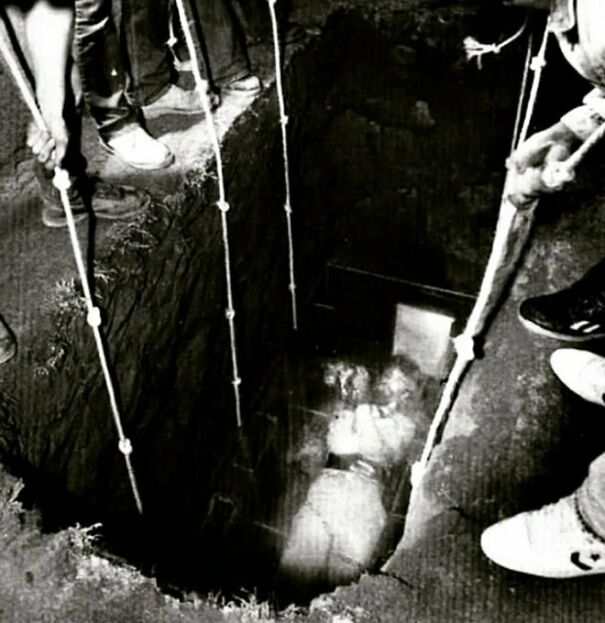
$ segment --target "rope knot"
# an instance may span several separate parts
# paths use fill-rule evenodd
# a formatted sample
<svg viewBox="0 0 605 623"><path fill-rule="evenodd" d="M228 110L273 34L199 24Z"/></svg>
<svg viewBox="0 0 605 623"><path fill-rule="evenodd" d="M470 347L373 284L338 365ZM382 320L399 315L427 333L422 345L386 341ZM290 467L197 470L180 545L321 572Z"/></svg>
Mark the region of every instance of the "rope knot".
<svg viewBox="0 0 605 623"><path fill-rule="evenodd" d="M223 200L219 200L218 202L217 200L217 206L221 212L226 213L230 210L230 206L228 202Z"/></svg>
<svg viewBox="0 0 605 623"><path fill-rule="evenodd" d="M425 465L420 461L416 461L412 466L410 476L410 483L415 490L421 483L424 477L426 470Z"/></svg>
<svg viewBox="0 0 605 623"><path fill-rule="evenodd" d="M454 346L457 354L460 358L470 362L475 359L474 339L472 336L462 333L453 339Z"/></svg>
<svg viewBox="0 0 605 623"><path fill-rule="evenodd" d="M547 64L545 59L541 56L534 56L530 64L530 69L535 72L539 70L544 68Z"/></svg>
<svg viewBox="0 0 605 623"><path fill-rule="evenodd" d="M296 288L296 284L292 282L291 282L288 287L289 291L293 293L295 292Z"/></svg>
<svg viewBox="0 0 605 623"><path fill-rule="evenodd" d="M228 320L233 320L235 316L235 310L232 308L230 308L226 310L225 315Z"/></svg>
<svg viewBox="0 0 605 623"><path fill-rule="evenodd" d="M53 180L53 184L57 190L62 191L67 191L71 187L71 183L68 172L66 170L56 166Z"/></svg>
<svg viewBox="0 0 605 623"><path fill-rule="evenodd" d="M512 35L500 43L496 44L485 44L480 42L473 37L467 36L463 41L463 46L468 60L477 59L477 65L480 70L482 67L482 57L486 54L499 54L502 49L512 43L522 35L527 26L528 21L527 17L520 28Z"/></svg>
<svg viewBox="0 0 605 623"><path fill-rule="evenodd" d="M232 385L233 383L234 387L239 387L241 384L242 380L240 377L235 377L232 381Z"/></svg>
<svg viewBox="0 0 605 623"><path fill-rule="evenodd" d="M120 451L123 455L128 456L132 454L133 448L131 443L129 439L127 438L121 438L118 445Z"/></svg>
<svg viewBox="0 0 605 623"><path fill-rule="evenodd" d="M89 326L93 327L98 327L102 325L101 313L100 308L94 306L88 311L87 318L87 322Z"/></svg>
<svg viewBox="0 0 605 623"><path fill-rule="evenodd" d="M286 214L291 215L293 212L292 208L290 204L291 203L285 203L284 208Z"/></svg>
<svg viewBox="0 0 605 623"><path fill-rule="evenodd" d="M469 61L475 59L477 60L477 65L480 70L482 67L482 57L486 54L499 54L502 46L498 44L485 44L478 41L474 38L469 36L464 39L463 44L467 60Z"/></svg>
<svg viewBox="0 0 605 623"><path fill-rule="evenodd" d="M561 162L559 163L549 163L544 169L542 173L542 181L549 189L556 190L560 190L568 183L573 181L575 177L575 173L573 168L569 167L566 162Z"/></svg>
<svg viewBox="0 0 605 623"><path fill-rule="evenodd" d="M280 122L282 126L287 126L289 119L288 115L285 115L285 114L281 117Z"/></svg>

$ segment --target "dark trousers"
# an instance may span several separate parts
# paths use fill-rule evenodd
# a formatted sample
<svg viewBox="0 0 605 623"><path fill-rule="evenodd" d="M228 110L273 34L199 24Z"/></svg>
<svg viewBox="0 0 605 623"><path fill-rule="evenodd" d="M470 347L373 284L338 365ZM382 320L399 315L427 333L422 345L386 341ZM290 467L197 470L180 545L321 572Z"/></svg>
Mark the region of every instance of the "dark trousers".
<svg viewBox="0 0 605 623"><path fill-rule="evenodd" d="M69 171L74 179L82 179L86 169L86 162L81 152L81 127L83 103L87 104L101 137L106 138L138 120L138 112L128 99L125 92L126 78L113 19L111 0L75 0L73 62L77 70L72 72L72 81L67 94L64 114L69 133L69 144L62 166ZM34 160L34 173L40 184L42 194L48 199L60 204L57 193L52 184L53 173Z"/></svg>
<svg viewBox="0 0 605 623"><path fill-rule="evenodd" d="M175 78L167 43L169 36L169 20L173 18L169 0L122 0L122 19L121 32L124 57L129 58L130 90L135 101L140 104L148 103L160 95ZM184 0L195 30L194 35L200 44L204 72L213 84L219 86L249 73L250 68L243 31L235 9L231 0Z"/></svg>
<svg viewBox="0 0 605 623"><path fill-rule="evenodd" d="M129 74L129 94L140 106L149 103L162 94L177 77L173 67L171 55L168 47L170 11L169 0L121 0L122 14L120 31L123 56L128 61L127 70Z"/></svg>
<svg viewBox="0 0 605 623"><path fill-rule="evenodd" d="M79 71L83 97L97 126L100 135L105 138L137 120L137 111L130 103L125 93L126 75L121 58L119 43L112 15L112 0L75 0L74 50L74 59Z"/></svg>
<svg viewBox="0 0 605 623"><path fill-rule="evenodd" d="M248 37L253 40L264 39L269 36L271 36L272 30L268 4L267 0L238 0L245 30ZM275 4L280 33L286 23L291 10L291 0L281 0Z"/></svg>
<svg viewBox="0 0 605 623"><path fill-rule="evenodd" d="M235 79L243 77L250 72L250 64L248 56L244 32L232 0L192 0L192 13L200 29L202 45L206 55L207 69L210 80L219 87Z"/></svg>

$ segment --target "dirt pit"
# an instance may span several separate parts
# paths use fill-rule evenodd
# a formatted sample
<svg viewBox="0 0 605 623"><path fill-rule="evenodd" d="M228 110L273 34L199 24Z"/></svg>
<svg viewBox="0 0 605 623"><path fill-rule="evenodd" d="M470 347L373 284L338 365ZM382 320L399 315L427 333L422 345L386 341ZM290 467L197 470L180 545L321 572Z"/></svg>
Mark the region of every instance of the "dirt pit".
<svg viewBox="0 0 605 623"><path fill-rule="evenodd" d="M224 282L219 217L211 209L214 179L192 179L184 192L157 207L123 245L100 259L110 269L100 291L110 319L108 332L145 509L143 518L137 517L109 417L90 339L66 314L51 344L55 360L41 346L32 354L47 363L14 400L24 406L15 425L21 454L12 458L29 485L24 499L42 507L48 530L74 521L103 524L99 547L138 566L171 592L191 590L232 595L244 590L281 602L302 601L380 566L394 549L404 530L410 465L420 452L447 365L447 348L440 367L426 371L418 354L407 348L394 355L398 303L449 317L455 332L472 302L489 249L514 113L520 51L507 63L491 63L483 73L463 62L459 45L468 22L434 25L396 14L388 24L374 24L355 13L339 12L331 17L320 36L294 57L286 75L290 124L291 163L301 327L295 336L290 330L285 232L282 220L280 143L272 91L264 95L224 141L230 212L237 331L242 377L243 428L237 430L232 401L229 343L224 318Z"/></svg>

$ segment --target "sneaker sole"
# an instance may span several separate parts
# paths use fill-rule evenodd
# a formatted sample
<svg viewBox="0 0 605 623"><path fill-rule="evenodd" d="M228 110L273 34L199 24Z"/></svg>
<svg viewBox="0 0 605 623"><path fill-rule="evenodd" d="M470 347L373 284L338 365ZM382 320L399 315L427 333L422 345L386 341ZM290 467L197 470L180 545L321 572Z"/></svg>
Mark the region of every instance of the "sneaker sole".
<svg viewBox="0 0 605 623"><path fill-rule="evenodd" d="M146 107L142 107L144 115L146 119L152 116L154 117L164 115L184 116L203 115L204 111L203 109L195 110L177 109L165 107L160 108Z"/></svg>
<svg viewBox="0 0 605 623"><path fill-rule="evenodd" d="M67 228L67 219L64 217L58 218L56 219L50 216L43 210L42 215L42 221L45 226L51 228ZM88 218L88 213L80 213L78 214L74 214L73 217L74 223L76 224Z"/></svg>
<svg viewBox="0 0 605 623"><path fill-rule="evenodd" d="M582 343L605 338L605 332L591 334L583 336L574 336L558 332L544 328L523 317L518 309L517 315L522 325L529 331L538 335L572 343Z"/></svg>
<svg viewBox="0 0 605 623"><path fill-rule="evenodd" d="M157 170L164 169L173 164L175 160L175 156L171 152L161 163L153 164L136 163L126 160L114 149L109 145L99 136L99 142L103 150L119 159L126 164L134 168L142 170Z"/></svg>
<svg viewBox="0 0 605 623"><path fill-rule="evenodd" d="M239 89L236 87L232 88L228 86L221 88L221 92L227 95L244 95L250 97L254 97L259 95L263 92L263 88L253 89Z"/></svg>

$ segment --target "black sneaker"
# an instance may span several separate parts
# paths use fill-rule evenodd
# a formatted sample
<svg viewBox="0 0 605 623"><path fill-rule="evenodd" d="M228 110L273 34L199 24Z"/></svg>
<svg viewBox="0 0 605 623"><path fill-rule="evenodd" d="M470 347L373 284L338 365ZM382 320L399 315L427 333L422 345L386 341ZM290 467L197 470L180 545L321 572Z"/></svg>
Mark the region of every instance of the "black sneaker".
<svg viewBox="0 0 605 623"><path fill-rule="evenodd" d="M519 317L523 325L529 330L538 334L570 342L582 342L605 337L605 261L602 261L578 281L567 288L555 293L527 299L520 304Z"/></svg>
<svg viewBox="0 0 605 623"><path fill-rule="evenodd" d="M151 197L147 192L128 186L110 184L94 177L83 177L74 182L68 192L75 223L85 220L91 210L98 219L115 220L128 219L144 211L151 204ZM44 206L42 213L42 221L48 227L54 228L67 227L67 222L58 191L53 188L50 194L47 189L42 195Z"/></svg>

